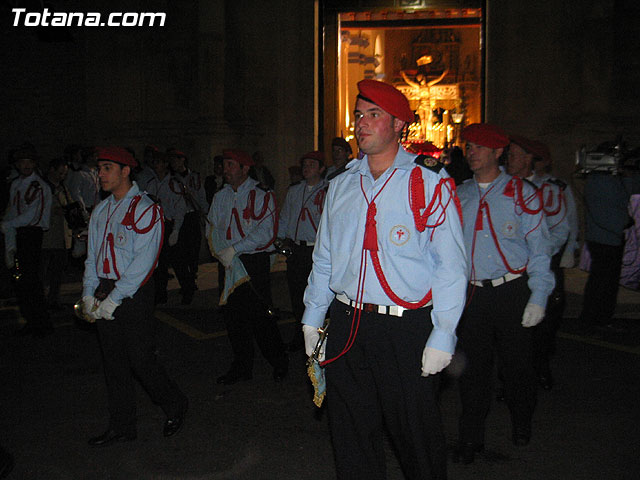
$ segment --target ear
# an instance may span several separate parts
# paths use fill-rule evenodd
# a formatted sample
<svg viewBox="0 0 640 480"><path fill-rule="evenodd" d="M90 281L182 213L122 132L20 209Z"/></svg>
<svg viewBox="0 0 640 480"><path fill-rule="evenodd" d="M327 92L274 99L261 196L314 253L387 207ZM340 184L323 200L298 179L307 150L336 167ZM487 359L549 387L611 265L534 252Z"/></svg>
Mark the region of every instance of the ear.
<svg viewBox="0 0 640 480"><path fill-rule="evenodd" d="M123 165L121 171L122 169L122 174L125 176L129 176L131 172L131 167L127 165Z"/></svg>
<svg viewBox="0 0 640 480"><path fill-rule="evenodd" d="M401 132L404 127L406 123L406 122L396 117L393 117L393 128L396 133L397 133Z"/></svg>
<svg viewBox="0 0 640 480"><path fill-rule="evenodd" d="M502 155L504 151L504 148L496 148L498 149L494 149L495 154L495 158L500 158Z"/></svg>

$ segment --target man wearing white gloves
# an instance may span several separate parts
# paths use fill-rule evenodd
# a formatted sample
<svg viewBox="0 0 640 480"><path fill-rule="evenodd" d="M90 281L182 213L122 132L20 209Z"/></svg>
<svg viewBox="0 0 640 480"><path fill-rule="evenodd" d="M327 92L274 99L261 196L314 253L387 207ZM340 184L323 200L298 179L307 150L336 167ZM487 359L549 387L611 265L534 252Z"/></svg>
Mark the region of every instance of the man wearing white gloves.
<svg viewBox="0 0 640 480"><path fill-rule="evenodd" d="M542 321L548 296L554 287L554 279L549 267L552 246L537 189L526 181L503 172L499 167L499 159L509 144L509 138L499 127L489 124L471 124L461 133L467 144L467 161L475 176L458 187L463 213L465 242L471 266L468 304L458 329L460 351L466 356L466 367L459 381L462 404L460 424L460 444L453 461L473 462L475 453L483 449L486 417L490 406L494 359L494 350L498 355L505 386L505 399L511 413L513 444L528 445L531 434L531 421L536 402L536 389L532 357L532 327Z"/></svg>
<svg viewBox="0 0 640 480"><path fill-rule="evenodd" d="M89 440L90 446L101 447L136 438L136 411L134 375L138 378L155 403L161 406L167 416L163 431L164 436L172 436L182 428L187 408L187 398L169 378L156 356L154 340L154 285L153 276L162 244L163 226L162 209L131 181L130 173L138 163L127 150L117 147L98 148L98 172L102 190L112 193L93 210L88 231L88 250L83 281L83 305L85 315L95 319L102 352L107 387L110 418L108 429L102 434Z"/></svg>
<svg viewBox="0 0 640 480"><path fill-rule="evenodd" d="M407 99L391 85L371 79L358 82L359 93L355 107L355 135L364 158L353 160L330 183L313 251L313 266L304 296L305 310L302 320L306 351L309 356L317 343L318 332L329 309L331 322L328 332L325 357L328 411L338 479L385 478L383 435L385 424L398 448L399 460L408 478L446 479L446 448L437 401L438 373L450 363L457 340L455 330L464 305L467 280L467 262L454 183L432 158L416 157L398 144L403 130L415 118Z"/></svg>

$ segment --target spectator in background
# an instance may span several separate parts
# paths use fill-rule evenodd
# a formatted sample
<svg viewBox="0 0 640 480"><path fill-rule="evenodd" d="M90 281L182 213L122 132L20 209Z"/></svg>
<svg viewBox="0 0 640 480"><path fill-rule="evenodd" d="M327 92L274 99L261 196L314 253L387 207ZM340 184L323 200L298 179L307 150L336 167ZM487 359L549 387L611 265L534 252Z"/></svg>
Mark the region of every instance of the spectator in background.
<svg viewBox="0 0 640 480"><path fill-rule="evenodd" d="M213 174L206 177L204 186L206 195L207 205L210 205L212 200L215 193L221 189L224 184L223 167L223 157L220 155L216 155L213 160Z"/></svg>
<svg viewBox="0 0 640 480"><path fill-rule="evenodd" d="M52 198L49 229L44 232L42 247L43 258L42 263L42 278L45 291L47 306L50 310L60 310L59 295L62 279L67 262L67 252L71 245L71 230L65 218L66 209L73 203L71 196L64 183L69 169L65 158L57 158L50 161L46 177L46 181L51 190Z"/></svg>
<svg viewBox="0 0 640 480"><path fill-rule="evenodd" d="M255 151L252 156L254 164L250 172L250 176L255 179L260 183L270 190L274 190L275 186L275 180L269 169L264 165L264 154L260 151Z"/></svg>
<svg viewBox="0 0 640 480"><path fill-rule="evenodd" d="M343 172L344 172L346 164L351 160L352 150L350 145L343 137L335 137L332 141L332 160L333 164L326 169L326 177L327 181L331 180L336 176Z"/></svg>

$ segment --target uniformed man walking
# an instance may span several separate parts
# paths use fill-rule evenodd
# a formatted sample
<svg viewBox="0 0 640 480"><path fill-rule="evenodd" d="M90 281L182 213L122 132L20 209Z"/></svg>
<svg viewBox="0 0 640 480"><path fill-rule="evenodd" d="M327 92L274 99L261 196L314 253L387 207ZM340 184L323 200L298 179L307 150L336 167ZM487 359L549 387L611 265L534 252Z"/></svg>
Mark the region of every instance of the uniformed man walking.
<svg viewBox="0 0 640 480"><path fill-rule="evenodd" d="M511 412L513 444L528 445L531 434L531 421L536 401L536 388L533 370L531 328L543 320L547 298L555 284L550 268L551 242L534 187L501 171L498 160L509 143L509 138L499 127L488 124L472 124L464 129L462 134L467 143L467 161L475 176L458 187L464 220L464 237L471 265L468 305L458 328L461 350L466 357L466 367L459 381L462 404L460 423L460 445L453 460L471 463L484 446L485 422L490 407L494 349L498 355L505 383L505 400Z"/></svg>
<svg viewBox="0 0 640 480"><path fill-rule="evenodd" d="M348 163L345 171L330 182L313 254L313 267L304 299L305 310L302 322L307 354L312 353L328 308L331 320L326 348L326 373L328 410L338 479L382 479L386 477L383 441L385 425L396 447L403 472L411 479L446 479L446 448L437 401L437 374L450 363L456 343L456 327L464 304L467 279L467 263L454 184L443 169L422 162L399 146L401 133L414 116L405 97L391 85L372 80L358 82L359 93L355 107L355 132L359 147L366 157Z"/></svg>
<svg viewBox="0 0 640 480"><path fill-rule="evenodd" d="M89 445L97 447L135 439L137 435L134 373L155 403L161 406L167 416L163 431L165 437L175 435L182 427L187 409L187 398L167 375L157 357L154 341L154 289L153 274L162 245L163 229L162 210L131 179L130 174L138 164L129 152L119 147L106 147L98 150L98 168L101 188L111 194L93 210L89 226L88 250L83 281L83 304L85 316L95 319L102 352L107 387L110 419L108 429L102 434L89 440Z"/></svg>

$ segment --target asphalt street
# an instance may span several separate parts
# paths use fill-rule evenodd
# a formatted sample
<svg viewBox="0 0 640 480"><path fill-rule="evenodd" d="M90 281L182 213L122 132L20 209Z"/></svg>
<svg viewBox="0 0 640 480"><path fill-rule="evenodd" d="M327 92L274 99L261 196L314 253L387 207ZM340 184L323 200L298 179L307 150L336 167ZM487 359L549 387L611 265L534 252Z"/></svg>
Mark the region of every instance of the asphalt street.
<svg viewBox="0 0 640 480"><path fill-rule="evenodd" d="M66 308L54 315L55 333L45 338L14 337L21 321L13 300L4 298L0 311L0 372L2 380L0 444L13 453L17 464L8 478L23 479L328 479L335 478L330 438L325 411L315 408L301 350L292 354L289 376L280 384L272 380L270 366L258 355L252 380L227 387L214 382L229 366L231 351L217 308L216 264L201 264L194 304L182 307L175 279L170 284L169 303L158 308L158 352L169 373L191 399L185 428L173 438L162 437L163 413L140 388L138 392L138 440L103 448L89 448L87 439L102 432L107 426L106 394L99 347L93 327L73 318L71 306L80 296L79 273L68 275L62 291ZM540 391L530 446L513 447L508 412L504 403L494 402L487 423L486 452L471 465L449 464L450 479L546 479L640 479L640 435L638 431L640 388L640 293L621 288L615 321L611 329L584 329L577 321L586 274L578 270L567 271L568 304L553 365L557 385L550 391ZM452 448L457 438L458 393L454 374L444 373L441 407L448 442ZM299 326L292 321L282 261L274 265L273 294L285 342ZM390 442L387 447L389 480L403 479Z"/></svg>

